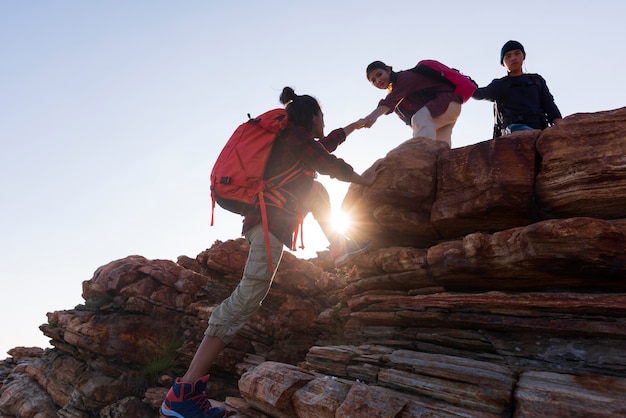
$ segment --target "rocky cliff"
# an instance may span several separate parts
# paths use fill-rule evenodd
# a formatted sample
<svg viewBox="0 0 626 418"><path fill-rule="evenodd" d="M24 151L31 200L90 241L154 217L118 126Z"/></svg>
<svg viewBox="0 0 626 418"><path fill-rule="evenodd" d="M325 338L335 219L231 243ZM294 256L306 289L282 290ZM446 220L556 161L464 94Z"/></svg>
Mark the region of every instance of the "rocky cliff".
<svg viewBox="0 0 626 418"><path fill-rule="evenodd" d="M286 252L273 286L261 309L218 359L208 389L217 404L225 403L239 417L613 417L626 415L626 108L611 111L573 115L545 131L527 131L453 150L422 138L406 141L374 164L365 174L378 176L373 187L351 186L343 205L353 218L352 235L374 238L376 248L349 267L335 271L326 252L311 260L301 260ZM85 303L74 309L50 313L41 329L51 340L53 349L14 348L0 365L0 417L153 417L173 377L184 371L199 342L212 309L236 286L245 262L248 246L241 238L217 243L194 258L180 257L176 262L132 256L101 266L81 289Z"/></svg>

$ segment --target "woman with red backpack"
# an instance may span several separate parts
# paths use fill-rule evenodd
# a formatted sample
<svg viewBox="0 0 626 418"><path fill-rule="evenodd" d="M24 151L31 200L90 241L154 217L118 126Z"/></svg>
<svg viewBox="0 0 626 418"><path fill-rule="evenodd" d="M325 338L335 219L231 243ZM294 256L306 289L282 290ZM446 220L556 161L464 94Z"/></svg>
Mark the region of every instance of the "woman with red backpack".
<svg viewBox="0 0 626 418"><path fill-rule="evenodd" d="M354 130L363 127L364 121L360 120L331 132L328 136L324 136L324 116L316 99L307 95L297 96L292 88L285 87L279 99L286 107L288 122L278 135L271 151L264 177L270 179L297 163L302 164L302 175L286 184L280 194L287 199L279 205L267 204L267 228L269 232L269 249L267 245L259 205L244 212L243 233L251 246L241 281L231 295L212 312L203 340L197 350L185 375L175 380L160 409L161 417L172 417L223 418L229 413L223 408L212 407L205 393L209 377L207 373L219 354L256 311L269 291L285 245L291 246L294 231L302 218L310 211L320 225L330 243L330 251L337 266L344 264L353 257L366 251L372 243L361 245L332 230L330 219L330 202L328 194L323 185L305 172L325 174L340 180L367 186L373 184L373 179L366 179L355 172L349 164L331 154Z"/></svg>

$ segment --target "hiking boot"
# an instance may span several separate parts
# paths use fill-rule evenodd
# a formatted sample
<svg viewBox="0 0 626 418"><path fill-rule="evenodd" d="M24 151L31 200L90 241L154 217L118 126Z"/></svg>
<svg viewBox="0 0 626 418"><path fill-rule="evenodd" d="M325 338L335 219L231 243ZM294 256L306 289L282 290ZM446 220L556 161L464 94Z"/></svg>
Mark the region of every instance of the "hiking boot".
<svg viewBox="0 0 626 418"><path fill-rule="evenodd" d="M372 245L371 241L363 245L351 240L342 240L339 245L330 245L330 256L334 259L335 267L339 267L345 265L349 261L355 257L366 252Z"/></svg>
<svg viewBox="0 0 626 418"><path fill-rule="evenodd" d="M212 407L205 393L209 374L199 379L193 383L188 383L182 382L177 378L168 393L160 408L160 417L189 418L222 418L228 416L228 412L225 408L217 407Z"/></svg>

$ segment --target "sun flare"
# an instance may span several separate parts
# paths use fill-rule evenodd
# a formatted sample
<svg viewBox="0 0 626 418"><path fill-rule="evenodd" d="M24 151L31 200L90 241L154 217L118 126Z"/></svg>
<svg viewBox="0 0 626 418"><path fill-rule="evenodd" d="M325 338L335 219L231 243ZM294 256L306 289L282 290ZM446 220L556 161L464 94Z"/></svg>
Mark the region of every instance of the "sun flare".
<svg viewBox="0 0 626 418"><path fill-rule="evenodd" d="M338 212L333 212L333 220L332 218L333 228L340 233L345 233L345 231L349 229L350 223L350 219L347 213L340 211L336 211Z"/></svg>

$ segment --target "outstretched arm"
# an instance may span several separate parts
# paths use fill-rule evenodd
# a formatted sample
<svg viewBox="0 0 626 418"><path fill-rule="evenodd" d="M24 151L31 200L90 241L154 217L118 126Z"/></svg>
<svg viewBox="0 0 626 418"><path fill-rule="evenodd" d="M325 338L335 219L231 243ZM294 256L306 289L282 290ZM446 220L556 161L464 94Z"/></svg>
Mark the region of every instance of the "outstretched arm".
<svg viewBox="0 0 626 418"><path fill-rule="evenodd" d="M360 175L355 172L353 172L352 176L348 181L351 183L353 183L365 186L371 186L374 182L376 177L371 175L368 179Z"/></svg>
<svg viewBox="0 0 626 418"><path fill-rule="evenodd" d="M478 100L486 100L494 102L494 101L501 100L501 80L494 80L488 85L484 87L478 87L474 93L473 92L472 98Z"/></svg>
<svg viewBox="0 0 626 418"><path fill-rule="evenodd" d="M360 119L344 127L343 128L344 131L346 136L350 135L354 130L360 129L364 127L366 122L365 119Z"/></svg>
<svg viewBox="0 0 626 418"><path fill-rule="evenodd" d="M365 127L370 128L376 121L380 116L389 113L391 109L387 106L383 105L379 105L377 108L364 118L363 119L365 122Z"/></svg>

